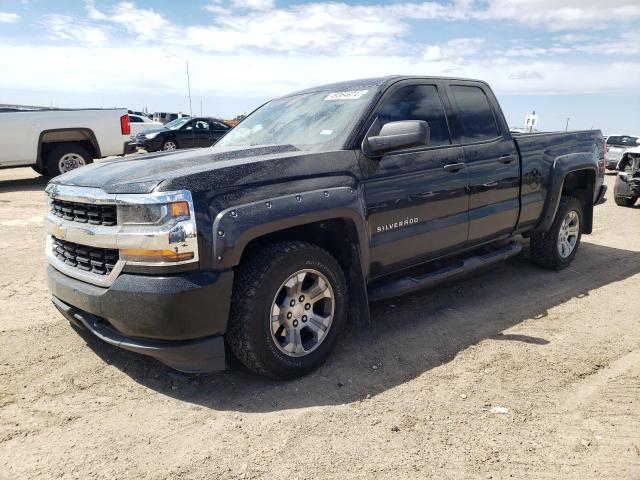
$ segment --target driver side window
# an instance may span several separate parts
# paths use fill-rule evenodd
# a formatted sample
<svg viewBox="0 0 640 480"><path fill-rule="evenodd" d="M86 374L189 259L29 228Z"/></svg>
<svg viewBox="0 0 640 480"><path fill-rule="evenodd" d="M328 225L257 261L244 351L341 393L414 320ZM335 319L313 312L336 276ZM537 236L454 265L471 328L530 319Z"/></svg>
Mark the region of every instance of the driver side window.
<svg viewBox="0 0 640 480"><path fill-rule="evenodd" d="M400 88L387 100L378 115L381 126L387 123L406 120L423 120L429 123L431 139L429 145L434 146L450 145L451 143L449 131L443 106L437 89L435 85L414 85Z"/></svg>

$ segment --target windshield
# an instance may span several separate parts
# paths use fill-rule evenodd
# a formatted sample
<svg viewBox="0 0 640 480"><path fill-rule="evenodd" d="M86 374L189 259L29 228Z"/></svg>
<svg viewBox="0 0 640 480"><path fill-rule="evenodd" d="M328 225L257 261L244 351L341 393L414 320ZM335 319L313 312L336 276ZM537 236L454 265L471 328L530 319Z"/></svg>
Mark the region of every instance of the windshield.
<svg viewBox="0 0 640 480"><path fill-rule="evenodd" d="M376 89L370 88L365 90L338 92L325 91L302 94L274 100L262 106L231 131L217 144L221 147L271 145L292 145L302 150L325 150L342 148L350 130L374 95Z"/></svg>
<svg viewBox="0 0 640 480"><path fill-rule="evenodd" d="M183 126L184 124L188 122L189 118L182 117L174 120L165 124L164 127L172 130L176 130Z"/></svg>
<svg viewBox="0 0 640 480"><path fill-rule="evenodd" d="M636 146L637 144L638 137L632 136L609 136L607 140L607 145L614 146L627 147Z"/></svg>

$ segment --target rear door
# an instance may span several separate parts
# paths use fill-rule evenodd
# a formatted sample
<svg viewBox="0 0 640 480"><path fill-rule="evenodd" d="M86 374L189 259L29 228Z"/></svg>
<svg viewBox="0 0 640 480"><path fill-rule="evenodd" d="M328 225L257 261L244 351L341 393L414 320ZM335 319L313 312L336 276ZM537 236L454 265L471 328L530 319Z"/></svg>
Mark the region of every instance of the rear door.
<svg viewBox="0 0 640 480"><path fill-rule="evenodd" d="M213 121L211 122L213 131L213 142L211 143L215 143L218 141L229 131L231 127L225 124L225 123Z"/></svg>
<svg viewBox="0 0 640 480"><path fill-rule="evenodd" d="M467 173L465 168L462 147L452 145L445 109L447 103L441 94L442 86L438 81L409 81L396 84L385 94L370 123L377 119L381 126L388 122L406 120L425 120L430 124L431 141L428 145L389 152L379 159L372 160L365 174L365 193L371 245L371 276L380 276L450 252L463 247L467 239L468 219Z"/></svg>
<svg viewBox="0 0 640 480"><path fill-rule="evenodd" d="M520 165L518 153L492 92L486 85L476 82L455 81L448 84L447 90L454 112L451 123L455 141L459 142L463 150L469 178L469 227L468 246L508 236L515 227L519 213L520 175Z"/></svg>

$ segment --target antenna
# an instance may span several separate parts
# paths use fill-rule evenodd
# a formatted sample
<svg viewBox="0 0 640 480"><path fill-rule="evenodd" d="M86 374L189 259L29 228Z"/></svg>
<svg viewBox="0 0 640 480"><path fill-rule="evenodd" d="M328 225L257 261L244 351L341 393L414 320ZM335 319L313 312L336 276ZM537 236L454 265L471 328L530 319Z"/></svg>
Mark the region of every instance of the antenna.
<svg viewBox="0 0 640 480"><path fill-rule="evenodd" d="M190 117L193 117L192 106L190 84L189 68L188 59L186 62L187 84L188 82L188 93L190 112Z"/></svg>

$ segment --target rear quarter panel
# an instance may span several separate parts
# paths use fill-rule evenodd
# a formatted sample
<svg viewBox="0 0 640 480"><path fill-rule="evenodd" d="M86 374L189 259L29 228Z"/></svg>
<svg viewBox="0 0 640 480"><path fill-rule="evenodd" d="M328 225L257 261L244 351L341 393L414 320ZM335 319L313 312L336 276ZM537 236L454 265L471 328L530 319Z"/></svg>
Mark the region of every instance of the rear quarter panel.
<svg viewBox="0 0 640 480"><path fill-rule="evenodd" d="M521 211L517 227L517 231L521 232L535 227L539 222L550 199L554 196L550 190L552 188L554 173L581 166L587 166L596 170L596 193L602 184L603 178L600 165L604 158L604 142L600 130L585 131L514 135L514 140L521 156L522 168Z"/></svg>

